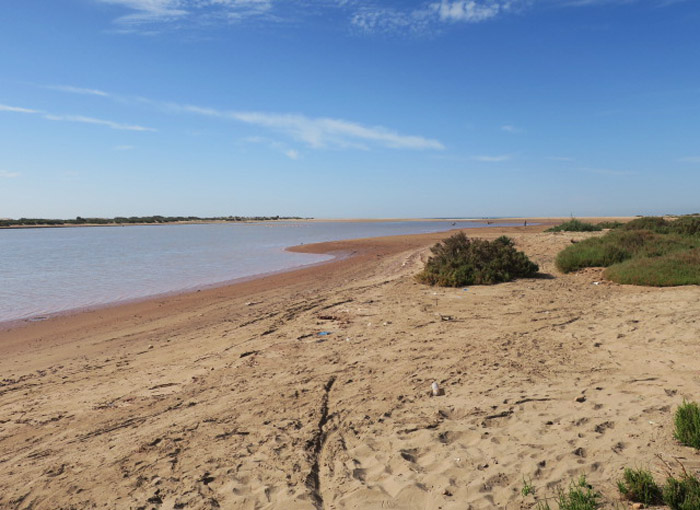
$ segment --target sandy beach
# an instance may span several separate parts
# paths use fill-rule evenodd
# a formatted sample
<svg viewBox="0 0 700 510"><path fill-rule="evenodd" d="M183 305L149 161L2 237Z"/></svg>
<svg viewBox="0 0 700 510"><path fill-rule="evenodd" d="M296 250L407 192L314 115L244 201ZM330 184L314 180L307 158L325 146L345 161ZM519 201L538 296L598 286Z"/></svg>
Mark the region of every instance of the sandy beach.
<svg viewBox="0 0 700 510"><path fill-rule="evenodd" d="M564 276L553 267L555 254L573 241L601 234L545 233L543 225L480 229L466 234L491 239L506 233L540 267L541 277L497 285L452 289L427 287L414 281L433 243L448 236L444 233L336 242L297 247L297 251L351 255L334 262L218 288L64 316L0 331L0 508L45 510L101 508L128 509L439 509L534 508L535 497L521 495L524 480L530 480L542 499L582 473L604 495L606 509L621 505L615 483L625 466L650 468L661 479L660 455L671 463L676 457L690 470L700 470L700 454L672 440L673 411L685 399L697 400L700 392L698 365L700 330L700 287L646 288L609 283L596 268ZM433 381L444 390L443 396L430 396Z"/></svg>

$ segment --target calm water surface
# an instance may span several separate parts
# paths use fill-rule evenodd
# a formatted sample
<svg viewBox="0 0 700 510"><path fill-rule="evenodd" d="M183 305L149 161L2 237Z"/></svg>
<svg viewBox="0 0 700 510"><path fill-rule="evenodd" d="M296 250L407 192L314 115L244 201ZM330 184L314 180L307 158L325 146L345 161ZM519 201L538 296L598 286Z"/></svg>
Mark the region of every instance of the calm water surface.
<svg viewBox="0 0 700 510"><path fill-rule="evenodd" d="M0 230L0 322L21 319L31 319L79 308L100 306L121 301L139 299L164 293L184 291L269 272L289 269L328 260L331 256L291 253L283 250L288 246L335 240L442 231L454 228L473 228L486 225L460 222L454 227L447 221L423 222L289 222L108 227Z"/></svg>

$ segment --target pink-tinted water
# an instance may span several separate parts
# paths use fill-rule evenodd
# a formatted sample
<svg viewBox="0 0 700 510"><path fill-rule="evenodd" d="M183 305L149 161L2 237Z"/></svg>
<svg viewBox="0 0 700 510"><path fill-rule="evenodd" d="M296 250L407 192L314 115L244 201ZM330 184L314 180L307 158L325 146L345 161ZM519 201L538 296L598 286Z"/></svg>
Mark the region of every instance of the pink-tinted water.
<svg viewBox="0 0 700 510"><path fill-rule="evenodd" d="M328 260L328 256L291 253L283 250L289 246L334 240L440 231L455 228L476 228L480 224L445 221L422 222L281 222L76 228L0 230L0 322L22 319L39 319L44 316L78 308L98 306L172 292L183 291L269 272L284 270Z"/></svg>

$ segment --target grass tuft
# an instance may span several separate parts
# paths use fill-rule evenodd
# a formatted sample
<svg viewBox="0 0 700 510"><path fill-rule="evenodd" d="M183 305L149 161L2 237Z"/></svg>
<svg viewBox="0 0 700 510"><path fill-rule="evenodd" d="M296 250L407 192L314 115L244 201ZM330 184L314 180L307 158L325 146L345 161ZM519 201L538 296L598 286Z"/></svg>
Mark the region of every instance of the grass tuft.
<svg viewBox="0 0 700 510"><path fill-rule="evenodd" d="M661 217L645 217L637 218L623 225L621 229L626 231L643 230L647 230L663 234L673 233L683 235L700 235L700 216L692 215L686 215L673 220L668 220Z"/></svg>
<svg viewBox="0 0 700 510"><path fill-rule="evenodd" d="M700 239L673 235L663 235L648 231L612 231L603 236L591 238L567 247L557 255L556 264L561 271L567 273L586 267L607 267L635 257L655 257L700 246Z"/></svg>
<svg viewBox="0 0 700 510"><path fill-rule="evenodd" d="M700 509L700 480L685 473L681 478L677 479L672 476L668 478L663 490L663 498L665 503L673 510L696 510Z"/></svg>
<svg viewBox="0 0 700 510"><path fill-rule="evenodd" d="M431 248L432 255L427 262L423 271L416 276L418 281L432 285L452 287L477 284L492 284L509 281L517 278L534 276L539 268L536 263L531 262L525 254L515 249L513 241L504 235L491 242L477 239L471 240L462 232L460 232L438 243Z"/></svg>
<svg viewBox="0 0 700 510"><path fill-rule="evenodd" d="M625 468L622 480L617 481L617 485L619 490L624 499L634 502L644 503L646 505L658 504L662 502L662 492L654 480L650 472L642 469L633 470L629 468Z"/></svg>
<svg viewBox="0 0 700 510"><path fill-rule="evenodd" d="M684 401L682 405L677 409L674 420L675 426L674 437L683 444L700 450L700 408L697 403Z"/></svg>
<svg viewBox="0 0 700 510"><path fill-rule="evenodd" d="M628 284L663 287L681 285L700 285L700 248L695 248L690 250L671 253L662 256L637 258L625 261L608 268L604 273L605 278L623 284Z"/></svg>
<svg viewBox="0 0 700 510"><path fill-rule="evenodd" d="M608 232L603 236L590 238L569 246L560 252L556 258L556 267L564 273L572 272L587 267L606 267L605 277L618 283L654 286L667 286L700 284L700 235L673 233L664 233L648 230L627 229L623 228ZM700 218L690 217L682 217L670 224L684 222L679 230L691 231L693 227L692 221ZM668 223L662 218L652 218L652 222L641 222L640 225L646 226L661 225L655 219ZM648 218L640 218L632 221L646 220Z"/></svg>
<svg viewBox="0 0 700 510"><path fill-rule="evenodd" d="M637 218L626 223L622 226L622 230L630 231L637 230L646 230L661 233L668 233L669 222L662 217L647 216L649 217L643 217Z"/></svg>
<svg viewBox="0 0 700 510"><path fill-rule="evenodd" d="M535 488L532 483L532 480L523 478L523 486L521 490L521 494L525 497L529 495L534 495L535 493Z"/></svg>
<svg viewBox="0 0 700 510"><path fill-rule="evenodd" d="M559 510L596 510L600 505L601 494L593 490L592 486L587 483L585 475L581 475L578 481L571 482L568 492L560 489L557 500L559 506Z"/></svg>
<svg viewBox="0 0 700 510"><path fill-rule="evenodd" d="M597 225L580 221L580 220L573 218L572 219L559 225L550 228L544 231L547 232L586 232L601 231L604 227Z"/></svg>

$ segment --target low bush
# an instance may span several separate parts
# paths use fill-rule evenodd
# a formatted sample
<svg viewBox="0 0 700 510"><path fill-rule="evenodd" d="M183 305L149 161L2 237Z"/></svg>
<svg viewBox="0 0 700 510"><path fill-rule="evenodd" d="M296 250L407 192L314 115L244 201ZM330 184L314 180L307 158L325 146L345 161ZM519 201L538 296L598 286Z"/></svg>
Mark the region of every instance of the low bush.
<svg viewBox="0 0 700 510"><path fill-rule="evenodd" d="M683 285L700 285L700 248L675 252L662 256L637 258L631 259L607 268L604 273L605 278L618 283L661 287Z"/></svg>
<svg viewBox="0 0 700 510"><path fill-rule="evenodd" d="M700 216L683 216L669 223L669 230L674 233L681 235L691 235L695 236L700 235Z"/></svg>
<svg viewBox="0 0 700 510"><path fill-rule="evenodd" d="M662 502L662 492L654 480L650 472L642 469L633 470L629 468L625 468L622 480L617 481L618 488L623 498L633 502L638 502L647 505L658 504Z"/></svg>
<svg viewBox="0 0 700 510"><path fill-rule="evenodd" d="M604 228L599 225L595 225L590 223L583 222L577 219L573 218L572 219L559 225L550 228L544 231L547 232L585 232L600 231Z"/></svg>
<svg viewBox="0 0 700 510"><path fill-rule="evenodd" d="M564 249L557 255L556 265L559 270L566 273L586 267L607 267L635 257L656 257L667 254L691 249L700 245L700 239L673 235L664 235L649 231L640 230L638 231L612 231L601 237L592 238L579 242Z"/></svg>
<svg viewBox="0 0 700 510"><path fill-rule="evenodd" d="M537 265L529 260L525 254L515 249L513 242L510 238L502 236L492 242L478 239L470 240L464 233L460 232L431 247L432 255L427 262L423 271L416 276L419 281L427 284L453 287L477 284L492 284L509 281L521 277L530 277L535 275L539 269Z"/></svg>
<svg viewBox="0 0 700 510"><path fill-rule="evenodd" d="M700 408L697 403L684 401L682 405L677 410L675 414L674 421L675 426L674 437L683 444L700 450Z"/></svg>
<svg viewBox="0 0 700 510"><path fill-rule="evenodd" d="M558 269L565 273L573 272L586 267L607 267L613 264L621 262L631 257L631 254L607 239L603 238L592 238L573 245L566 248L557 255L555 262Z"/></svg>
<svg viewBox="0 0 700 510"><path fill-rule="evenodd" d="M700 509L700 480L685 473L681 478L677 479L671 475L667 480L666 484L663 489L663 501L673 510L696 510Z"/></svg>
<svg viewBox="0 0 700 510"><path fill-rule="evenodd" d="M668 233L669 222L662 217L647 216L649 217L644 217L636 218L626 223L622 227L622 229L627 231L636 230L647 230L659 233Z"/></svg>
<svg viewBox="0 0 700 510"><path fill-rule="evenodd" d="M674 220L670 220L660 217L645 217L637 218L623 225L621 228L628 231L637 230L647 230L663 234L672 233L682 235L690 235L692 236L700 234L700 217L695 215L681 216Z"/></svg>

